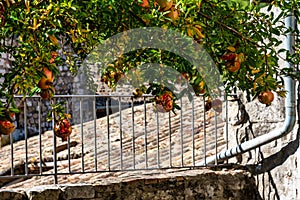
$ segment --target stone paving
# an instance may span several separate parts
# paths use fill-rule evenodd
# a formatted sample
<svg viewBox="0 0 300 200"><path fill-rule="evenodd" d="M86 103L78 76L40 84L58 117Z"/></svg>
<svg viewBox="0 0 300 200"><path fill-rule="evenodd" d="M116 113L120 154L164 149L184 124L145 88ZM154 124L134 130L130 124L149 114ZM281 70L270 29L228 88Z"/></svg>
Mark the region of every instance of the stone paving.
<svg viewBox="0 0 300 200"><path fill-rule="evenodd" d="M75 125L69 143L69 149L67 142L62 142L58 137L56 150L57 154L57 165L58 179L58 184L79 183L95 183L108 178L113 181L113 177L130 179L131 176L134 180L138 176L143 176L142 170L150 176L158 172L150 170L162 170L160 168L175 168L188 167L203 161L203 157L213 155L216 151L221 151L225 145L225 141L223 137L223 132L224 122L221 121L220 116L215 119L212 110L205 113L206 120L204 123L204 114L202 101L198 100L194 101L195 108L193 114L191 111L191 103L183 99L182 110L175 113L171 113L169 118L169 113L154 113L152 104L146 104L146 119L144 115L144 105L136 106L110 115L96 120L84 123L82 127L79 125ZM19 177L12 179L4 178L0 178L1 189L18 188L29 188L35 186L53 184L53 175L46 176L54 173L53 164L53 136L52 130L38 136L28 138L27 143L27 148L28 174L39 174L31 178L25 177ZM20 141L13 144L13 151L10 145L0 148L0 174L10 174L12 159L15 174L24 174L26 171L26 160L25 141ZM196 119L192 124L192 118ZM217 149L214 147L217 142ZM13 159L10 157L13 152ZM217 129L215 130L215 120ZM206 141L206 146L204 143L204 138ZM182 114L182 120L179 119ZM93 127L96 123L96 129ZM217 141L215 137L217 132ZM147 145L144 144L147 139Z"/></svg>

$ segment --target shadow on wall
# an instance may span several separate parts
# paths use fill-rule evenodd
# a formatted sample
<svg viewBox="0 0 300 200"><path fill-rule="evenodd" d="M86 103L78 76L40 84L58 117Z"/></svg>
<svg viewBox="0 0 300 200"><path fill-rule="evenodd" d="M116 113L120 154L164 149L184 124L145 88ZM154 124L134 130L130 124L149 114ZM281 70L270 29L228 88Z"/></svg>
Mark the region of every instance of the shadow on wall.
<svg viewBox="0 0 300 200"><path fill-rule="evenodd" d="M263 158L262 161L254 166L249 166L253 174L256 175L268 172L277 167L281 165L292 155L296 152L299 147L300 129L300 128L298 128L296 138L295 140L290 142L278 152L266 158Z"/></svg>
<svg viewBox="0 0 300 200"><path fill-rule="evenodd" d="M255 165L249 165L247 166L250 172L254 175L261 175L262 173L262 180L263 188L266 188L265 187L265 182L264 184L265 178L265 173L267 173L269 182L271 187L268 195L269 197L270 198L265 198L265 194L266 190L264 189L263 190L263 199L271 199L270 194L270 192L274 192L274 196L279 200L280 198L279 192L275 182L271 173L271 170L275 169L277 167L282 165L291 155L295 154L299 147L300 132L300 128L298 128L297 133L295 140L291 141L278 152L266 158L263 157L262 152L260 152L260 155L262 159L261 162Z"/></svg>
<svg viewBox="0 0 300 200"><path fill-rule="evenodd" d="M277 167L282 165L288 158L296 153L299 147L300 131L299 123L300 121L298 121L298 127L296 135L296 138L292 141L291 141L279 151L276 153L268 157L264 158L264 157L261 151L259 152L261 157L261 162L255 165L249 165L247 166L249 171L254 175L262 175L263 199L274 199L280 200L280 196L275 182L271 173L271 170L275 169ZM267 173L270 186L268 196L268 198L265 198L265 192L266 194L265 187L265 181L266 183L265 177L265 173ZM300 98L298 98L297 103L298 119L300 119ZM274 192L274 196L275 197L271 198L271 194L269 193ZM300 86L298 86L298 96L300 93ZM297 168L297 163L295 160L295 165ZM297 190L296 193L297 195Z"/></svg>

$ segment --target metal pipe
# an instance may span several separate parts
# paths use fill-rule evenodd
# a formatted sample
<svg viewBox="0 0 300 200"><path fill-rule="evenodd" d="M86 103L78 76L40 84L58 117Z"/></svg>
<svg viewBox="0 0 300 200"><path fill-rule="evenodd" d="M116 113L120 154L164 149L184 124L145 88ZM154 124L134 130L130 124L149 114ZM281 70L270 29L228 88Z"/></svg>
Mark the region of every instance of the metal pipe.
<svg viewBox="0 0 300 200"><path fill-rule="evenodd" d="M183 140L183 112L181 108L180 110L180 141L181 149L180 147L181 151L181 167L185 166L184 165L184 158L183 145L184 141ZM180 106L182 109L183 105L182 98L180 98Z"/></svg>
<svg viewBox="0 0 300 200"><path fill-rule="evenodd" d="M160 113L156 112L156 132L157 136L156 134L157 146L157 167L160 168L160 134L159 130L160 132L159 127L159 114Z"/></svg>
<svg viewBox="0 0 300 200"><path fill-rule="evenodd" d="M195 165L195 127L194 129L195 125L195 117L194 108L195 110L194 102L194 98L191 103L192 103L192 112L191 110L192 114L192 163L194 167Z"/></svg>
<svg viewBox="0 0 300 200"><path fill-rule="evenodd" d="M204 161L204 165L207 165L207 147L206 149L207 142L206 135L207 137L206 132L206 112L203 112L203 147ZM202 97L202 104L203 106L201 107L205 108L205 99L206 98Z"/></svg>
<svg viewBox="0 0 300 200"><path fill-rule="evenodd" d="M38 101L38 119L39 125L38 123L39 137L39 162L40 160L39 169L39 174L42 174L43 172L42 166L43 160L42 156L43 157L42 153L43 155L42 148L42 136L41 121L41 97Z"/></svg>
<svg viewBox="0 0 300 200"><path fill-rule="evenodd" d="M81 97L79 103L80 120L80 127L81 143L81 171L84 172L85 172L85 166L84 161L85 163L84 156L84 136L83 121L83 101L82 103L83 99Z"/></svg>
<svg viewBox="0 0 300 200"><path fill-rule="evenodd" d="M147 147L148 141L147 142L148 135L147 128L148 124L147 119L147 110L146 99L144 96L144 139L145 155L145 168L148 169L148 145Z"/></svg>
<svg viewBox="0 0 300 200"><path fill-rule="evenodd" d="M97 149L98 151L97 142L97 124L96 109L95 110L96 106L96 99L94 96L93 101L93 109L94 107L93 111L94 127L94 159L95 171L98 171L98 153Z"/></svg>
<svg viewBox="0 0 300 200"><path fill-rule="evenodd" d="M25 139L25 164L26 162L25 169L25 175L28 175L28 163L29 165L28 160L28 136L27 121L27 104L25 100L24 105L24 129L25 133L24 131L25 136L24 141Z"/></svg>
<svg viewBox="0 0 300 200"><path fill-rule="evenodd" d="M233 148L228 149L223 151L215 156L208 157L204 162L200 163L200 165L204 165L208 163L214 163L217 155L218 162L226 160L235 156L242 153L252 150L260 146L264 145L282 137L292 131L296 121L296 109L295 80L289 77L284 77L285 89L287 93L285 100L285 120L283 126L268 133L257 137L249 141L244 142ZM289 32L286 37L285 46L286 50L288 50L290 54L294 53L293 47L295 44L295 40L294 36L292 32ZM285 25L287 29L294 30L295 28L295 19L292 14L285 18ZM293 64L286 61L285 64L287 68L294 68Z"/></svg>
<svg viewBox="0 0 300 200"><path fill-rule="evenodd" d="M137 168L136 167L136 156L135 152L136 154L135 143L135 125L134 110L134 100L135 99L131 98L131 104L132 110L131 110L132 126L132 145L133 161L133 169Z"/></svg>
<svg viewBox="0 0 300 200"><path fill-rule="evenodd" d="M56 137L54 132L55 122L55 116L53 112L52 113L52 120L53 136L53 166L54 164L53 168L54 184L58 184L58 176L57 171L58 173L57 164L57 153L56 149L57 143Z"/></svg>
<svg viewBox="0 0 300 200"><path fill-rule="evenodd" d="M108 163L107 162L108 167L107 165L109 172L111 169L111 156L110 158L111 152L111 148L110 141L111 143L110 136L111 138L110 133L110 122L109 101L111 99L107 98L106 101L106 114L107 120L106 118L107 126L107 155L108 159L107 157Z"/></svg>
<svg viewBox="0 0 300 200"><path fill-rule="evenodd" d="M172 167L172 134L171 127L172 129L171 122L171 114L169 111L168 120L169 138L169 167Z"/></svg>
<svg viewBox="0 0 300 200"><path fill-rule="evenodd" d="M119 132L120 136L120 169L123 170L123 130L122 126L123 128L122 119L122 114L121 101L121 97L118 98L119 104L119 130L120 134Z"/></svg>

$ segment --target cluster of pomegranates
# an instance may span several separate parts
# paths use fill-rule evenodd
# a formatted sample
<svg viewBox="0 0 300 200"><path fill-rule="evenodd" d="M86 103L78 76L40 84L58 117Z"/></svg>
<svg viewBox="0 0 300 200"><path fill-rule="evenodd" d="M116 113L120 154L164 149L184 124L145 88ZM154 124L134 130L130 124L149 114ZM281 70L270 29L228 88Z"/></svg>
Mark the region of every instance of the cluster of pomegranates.
<svg viewBox="0 0 300 200"><path fill-rule="evenodd" d="M231 73L233 73L239 71L241 63L244 62L244 54L242 53L236 53L236 48L234 47L227 47L227 52L220 58L224 61L226 61L225 65L227 70ZM263 90L265 91L261 91L258 95L258 98L259 102L268 106L271 105L272 101L274 100L274 96L273 92L267 89Z"/></svg>
<svg viewBox="0 0 300 200"><path fill-rule="evenodd" d="M67 141L68 136L72 133L72 128L71 124L69 120L72 117L68 114L65 114L61 103L59 103L55 105L52 105L52 109L49 113L48 115L51 116L53 112L55 117L54 120L54 134L62 139L62 141ZM49 68L45 67L44 67L41 72L42 76L39 81L37 85L37 86L40 90L39 94L40 94L41 98L46 99L50 99L54 96L55 92L55 89L53 84L54 82L55 77L53 73ZM57 52L51 52L51 57L49 61L50 65L51 64L55 63L55 59L57 58L58 54ZM49 117L48 120L52 120L52 117Z"/></svg>

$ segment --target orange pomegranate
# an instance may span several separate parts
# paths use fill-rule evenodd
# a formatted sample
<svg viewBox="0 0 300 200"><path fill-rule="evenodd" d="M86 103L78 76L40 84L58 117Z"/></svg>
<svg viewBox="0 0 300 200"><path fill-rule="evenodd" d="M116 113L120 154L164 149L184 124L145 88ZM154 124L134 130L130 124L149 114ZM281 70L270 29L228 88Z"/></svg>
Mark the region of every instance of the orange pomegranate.
<svg viewBox="0 0 300 200"><path fill-rule="evenodd" d="M43 70L43 72L44 76L42 77L41 78L38 83L38 87L41 89L50 89L48 88L52 87L54 79L54 74L53 76L52 70L51 72L48 68L44 67Z"/></svg>

